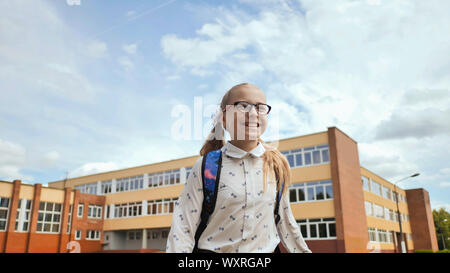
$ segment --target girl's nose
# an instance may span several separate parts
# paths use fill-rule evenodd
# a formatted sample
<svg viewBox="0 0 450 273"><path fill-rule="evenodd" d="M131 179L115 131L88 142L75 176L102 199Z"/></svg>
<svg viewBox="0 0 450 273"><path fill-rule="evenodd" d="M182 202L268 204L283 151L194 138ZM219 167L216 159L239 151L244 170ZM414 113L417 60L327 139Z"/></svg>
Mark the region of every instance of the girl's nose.
<svg viewBox="0 0 450 273"><path fill-rule="evenodd" d="M255 106L253 105L248 113L249 115L249 117L258 117L259 115L259 113L257 111Z"/></svg>

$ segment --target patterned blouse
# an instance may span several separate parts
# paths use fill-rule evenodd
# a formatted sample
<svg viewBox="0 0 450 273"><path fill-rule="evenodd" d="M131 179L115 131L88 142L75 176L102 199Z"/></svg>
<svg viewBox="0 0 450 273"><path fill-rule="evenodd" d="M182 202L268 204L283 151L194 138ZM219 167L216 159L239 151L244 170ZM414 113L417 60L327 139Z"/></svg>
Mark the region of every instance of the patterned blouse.
<svg viewBox="0 0 450 273"><path fill-rule="evenodd" d="M272 253L280 241L290 253L305 252L311 252L303 239L300 229L291 211L288 193L284 194L280 202L279 212L280 220L277 226L275 225L274 210L276 195L276 185L273 179L268 178L269 182L264 193L262 159L265 149L260 142L252 151L247 152L233 145L228 141L222 148L222 167L216 204L215 208L209 219L209 223L199 239L198 248L223 253ZM201 171L202 156L195 163L184 188L175 206L170 233L167 242L166 252L188 253L192 252L195 242L194 236L200 220L203 198Z"/></svg>

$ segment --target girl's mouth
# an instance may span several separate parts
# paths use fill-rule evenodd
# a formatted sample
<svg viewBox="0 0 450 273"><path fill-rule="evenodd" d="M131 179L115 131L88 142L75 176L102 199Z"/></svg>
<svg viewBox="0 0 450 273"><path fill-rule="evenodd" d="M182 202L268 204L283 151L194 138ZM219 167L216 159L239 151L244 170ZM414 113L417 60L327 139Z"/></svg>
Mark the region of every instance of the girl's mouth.
<svg viewBox="0 0 450 273"><path fill-rule="evenodd" d="M260 126L260 124L256 122L246 122L243 124L247 127L252 128L256 128Z"/></svg>

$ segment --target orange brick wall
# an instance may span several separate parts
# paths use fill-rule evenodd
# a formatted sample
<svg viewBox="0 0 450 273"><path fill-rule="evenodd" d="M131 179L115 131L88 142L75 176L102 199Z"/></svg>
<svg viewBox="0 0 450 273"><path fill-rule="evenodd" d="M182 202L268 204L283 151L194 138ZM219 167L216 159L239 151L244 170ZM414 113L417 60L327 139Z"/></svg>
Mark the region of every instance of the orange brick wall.
<svg viewBox="0 0 450 273"><path fill-rule="evenodd" d="M361 182L361 176L359 158L357 143L334 126L328 129L331 172L334 197L334 201L336 224L336 237L337 235L336 246L337 252L367 252L368 234L367 222L364 205L364 197Z"/></svg>
<svg viewBox="0 0 450 273"><path fill-rule="evenodd" d="M15 224L19 198L21 184L21 180L14 180L13 189L11 195L7 229L5 232L0 232L0 252L17 253L47 253L70 252L66 247L69 242L74 240L75 234L75 230L83 230L83 236L79 243L81 252L98 252L102 250L103 232L103 214L100 220L87 218L88 210L88 205L99 205L104 207L106 197L79 193L79 189L75 191L73 203L73 207L72 226L70 234L67 234L68 217L71 198L72 189L68 188L64 189L64 196L63 207L61 215L61 225L59 234L53 234L37 233L36 231L39 207L41 198L42 188L42 184L35 184L29 226L29 232L15 232ZM101 233L101 240L86 240L86 230L99 230ZM82 218L76 217L78 202L84 203L85 210ZM105 213L103 208L102 213Z"/></svg>

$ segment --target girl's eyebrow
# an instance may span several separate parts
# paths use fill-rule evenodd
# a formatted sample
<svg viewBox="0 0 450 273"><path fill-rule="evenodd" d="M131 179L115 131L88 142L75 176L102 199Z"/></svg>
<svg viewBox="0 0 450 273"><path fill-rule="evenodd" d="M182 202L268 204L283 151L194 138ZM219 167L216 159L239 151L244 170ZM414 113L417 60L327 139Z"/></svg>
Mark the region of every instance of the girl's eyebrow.
<svg viewBox="0 0 450 273"><path fill-rule="evenodd" d="M248 102L251 103L249 101L245 100L238 100L240 99L236 100L232 103L234 104L235 102L242 101ZM264 102L257 102L254 104L267 104Z"/></svg>

